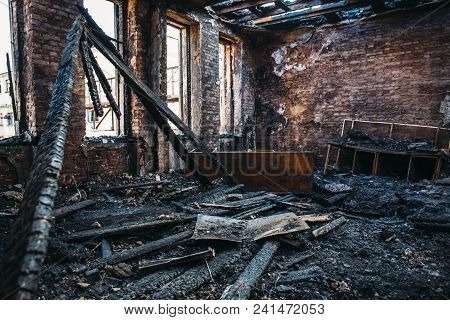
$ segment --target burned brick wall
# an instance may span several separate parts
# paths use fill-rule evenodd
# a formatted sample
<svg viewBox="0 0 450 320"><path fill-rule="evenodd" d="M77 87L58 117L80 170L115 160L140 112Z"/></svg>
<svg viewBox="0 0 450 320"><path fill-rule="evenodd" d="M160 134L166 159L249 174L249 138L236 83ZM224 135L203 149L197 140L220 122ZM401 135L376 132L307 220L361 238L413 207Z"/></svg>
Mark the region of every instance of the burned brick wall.
<svg viewBox="0 0 450 320"><path fill-rule="evenodd" d="M320 30L304 29L281 33L272 38L266 37L257 39L255 44L256 68L256 87L258 132L257 137L259 147L278 150L297 150L303 148L311 149L323 156L327 143L340 133L344 118L440 126L444 118L438 109L450 83L450 8L445 8L424 19L429 12L420 10L389 14L347 25L324 28ZM285 116L287 123L275 122Z"/></svg>
<svg viewBox="0 0 450 320"><path fill-rule="evenodd" d="M75 1L71 0L17 0L12 2L13 43L14 49L14 67L16 75L16 89L18 93L18 100L20 107L22 128L27 129L35 136L39 136L43 130L49 107L52 92L56 77L61 54L66 43L67 33L79 13L76 4L82 4L82 0ZM79 161L81 157L81 145L85 132L84 87L84 82L81 67L78 72L73 98L73 107L70 118L70 124L65 152L65 166L60 179L64 181L67 175L74 176L78 179L85 178L83 163Z"/></svg>
<svg viewBox="0 0 450 320"><path fill-rule="evenodd" d="M219 81L219 37L224 35L233 39L235 48L234 55L234 79L233 116L234 135L239 138L246 135L252 136L246 146L253 146L254 105L253 60L247 41L238 29L232 30L203 12L187 11L164 1L125 0L119 3L119 49L137 76L145 82L165 101L167 92L167 75L165 71L167 55L166 37L167 11L172 10L184 18L190 26L189 42L190 48L190 125L210 149L218 149L219 143L220 86ZM83 4L82 0L73 1L69 0L13 0L12 22L14 27L14 65L16 76L16 89L21 112L22 128L28 129L34 137L39 137L44 127L61 52L66 41L67 31L79 13L76 4ZM74 180L82 180L95 173L121 174L127 172L142 174L156 170L168 170L172 167L169 143L156 127L151 117L134 94L128 88L123 89L124 117L124 134L135 141L120 149L85 139L86 126L84 77L80 63L75 86L61 181L64 185ZM101 162L102 154L106 159Z"/></svg>
<svg viewBox="0 0 450 320"><path fill-rule="evenodd" d="M85 150L87 158L87 172L88 176L97 175L105 175L127 173L128 169L127 162L128 164L128 146L126 142L120 142L111 139L107 142L92 142L86 143Z"/></svg>
<svg viewBox="0 0 450 320"><path fill-rule="evenodd" d="M219 149L220 141L219 137L220 119L220 88L219 65L219 44L221 37L229 40L232 47L232 111L229 115L232 119L231 134L238 140L244 139L248 132L248 125L254 117L254 61L249 44L249 38L237 29L232 29L204 13L190 13L185 14L192 22L191 32L192 82L192 128L200 137L210 150Z"/></svg>
<svg viewBox="0 0 450 320"><path fill-rule="evenodd" d="M24 183L25 182L29 172L34 153L34 146L31 144L25 144L21 145L0 146L0 185L20 183Z"/></svg>

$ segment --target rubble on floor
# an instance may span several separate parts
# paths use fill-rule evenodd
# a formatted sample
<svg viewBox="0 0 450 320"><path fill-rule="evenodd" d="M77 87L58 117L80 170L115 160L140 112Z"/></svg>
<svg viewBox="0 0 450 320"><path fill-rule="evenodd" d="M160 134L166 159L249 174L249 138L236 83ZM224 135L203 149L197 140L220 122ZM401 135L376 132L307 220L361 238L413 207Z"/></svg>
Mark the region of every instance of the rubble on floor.
<svg viewBox="0 0 450 320"><path fill-rule="evenodd" d="M229 187L218 181L208 189L180 173L150 175L144 178L98 176L78 185L61 188L58 195L49 249L39 291L39 299L336 299L448 299L450 292L449 256L450 190L449 185L425 181L411 183L393 178L339 174L326 176L316 173L316 194L272 194L264 192L241 192L241 186ZM249 236L240 238L241 242L206 239L197 240L193 237L198 216L214 220L239 222L245 227L253 226ZM23 192L22 185L0 187L0 232L0 255ZM278 229L269 224L256 222L279 221L281 215L295 222ZM263 239L252 241L258 232L267 233ZM225 234L237 237L243 230Z"/></svg>
<svg viewBox="0 0 450 320"><path fill-rule="evenodd" d="M353 129L349 129L345 135L337 139L336 144L345 145L355 145L359 146L372 148L393 151L410 151L435 152L439 150L432 142L418 139L413 140L409 139L403 139L403 140L373 135L363 131Z"/></svg>

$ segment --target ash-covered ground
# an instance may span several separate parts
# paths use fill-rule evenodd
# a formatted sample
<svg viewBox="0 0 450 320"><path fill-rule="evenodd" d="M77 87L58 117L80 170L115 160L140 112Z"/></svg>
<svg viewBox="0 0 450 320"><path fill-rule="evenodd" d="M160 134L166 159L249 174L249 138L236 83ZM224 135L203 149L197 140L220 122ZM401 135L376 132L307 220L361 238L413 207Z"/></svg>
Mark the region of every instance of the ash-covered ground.
<svg viewBox="0 0 450 320"><path fill-rule="evenodd" d="M308 222L310 229L285 236L289 240L283 242L249 296L253 299L448 299L450 292L449 255L450 187L427 181L415 183L389 178L368 176L332 175L324 177L317 172L315 193L296 195L290 203L309 204L304 210L296 207L277 207L249 218L268 216L287 210L298 215L331 213L334 217L343 216L348 221L323 237L315 238L311 231L328 222ZM56 208L88 199L97 199L98 203L54 222L45 267L41 275L39 299L219 299L228 285L233 284L267 239L237 243L222 241L185 239L172 246L158 250L112 265L105 264L92 271L102 256L102 240L107 240L113 255L175 234L194 229L196 220L107 237L94 237L80 241L67 241L68 237L84 230L99 229L141 221L176 220L193 214L174 207L173 201L182 202L194 210L205 210L197 206L199 202L224 203L246 195L238 191L226 194L226 186L217 184L206 190L191 179L179 173L148 176L144 178L118 177L97 177L79 185L60 188ZM3 249L23 192L21 185L0 188L0 238L0 254ZM210 248L215 250L216 258L152 270L140 270L139 265L144 260L183 256ZM113 185L140 184L159 180L168 182L145 187L100 192ZM298 281L286 281L286 275L310 268L317 270L310 276ZM233 208L231 213L209 210L219 215L239 214L247 208ZM334 193L337 187L347 191Z"/></svg>

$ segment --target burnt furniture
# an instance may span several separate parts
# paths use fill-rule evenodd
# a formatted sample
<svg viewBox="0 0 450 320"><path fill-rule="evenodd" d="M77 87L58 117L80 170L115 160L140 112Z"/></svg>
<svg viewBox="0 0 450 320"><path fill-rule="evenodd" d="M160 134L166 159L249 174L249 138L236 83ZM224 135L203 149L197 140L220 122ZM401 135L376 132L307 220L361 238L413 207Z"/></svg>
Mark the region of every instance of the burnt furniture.
<svg viewBox="0 0 450 320"><path fill-rule="evenodd" d="M434 180L438 178L442 164L442 157L440 151L431 152L407 151L394 151L348 144L330 143L328 148L324 171L326 175L331 160L333 151L337 151L335 154L335 167L342 171L350 172L355 175L364 174L378 176L388 176L415 181L426 179ZM430 141L439 149L449 149L449 129L436 127L394 123L353 120L344 120L341 136L343 136L351 129L359 130L374 135L396 139L414 139Z"/></svg>

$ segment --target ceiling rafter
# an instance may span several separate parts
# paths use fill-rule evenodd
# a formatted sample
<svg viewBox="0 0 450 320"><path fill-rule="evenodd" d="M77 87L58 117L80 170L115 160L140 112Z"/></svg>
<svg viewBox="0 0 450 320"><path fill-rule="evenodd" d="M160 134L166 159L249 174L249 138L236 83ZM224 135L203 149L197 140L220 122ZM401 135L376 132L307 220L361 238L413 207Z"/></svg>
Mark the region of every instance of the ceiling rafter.
<svg viewBox="0 0 450 320"><path fill-rule="evenodd" d="M306 24L313 25L319 25L325 23L339 23L345 21L350 21L361 18L390 11L410 9L423 6L435 5L449 0L404 0L402 1L392 0L282 0L217 0L208 2L212 4L207 9L229 22L240 26L258 29L289 28ZM196 1L206 1L204 0L193 0Z"/></svg>
<svg viewBox="0 0 450 320"><path fill-rule="evenodd" d="M285 11L286 12L292 11L291 10L291 8L281 0L277 0L279 1L274 1L274 2L276 6L277 7Z"/></svg>
<svg viewBox="0 0 450 320"><path fill-rule="evenodd" d="M217 10L216 13L220 15L238 11L251 8L254 7L263 5L274 2L274 0L248 0L250 1L245 1L237 2L221 9Z"/></svg>
<svg viewBox="0 0 450 320"><path fill-rule="evenodd" d="M318 4L322 3L318 0L309 0L307 1L299 1L290 5L290 9L291 11L300 9L308 7L317 4ZM264 11L264 17L267 17L279 14L286 12L286 10L284 10L276 6L275 7L268 10ZM235 22L244 23L249 22L255 19L256 18L250 15L245 15L247 16L241 17Z"/></svg>

